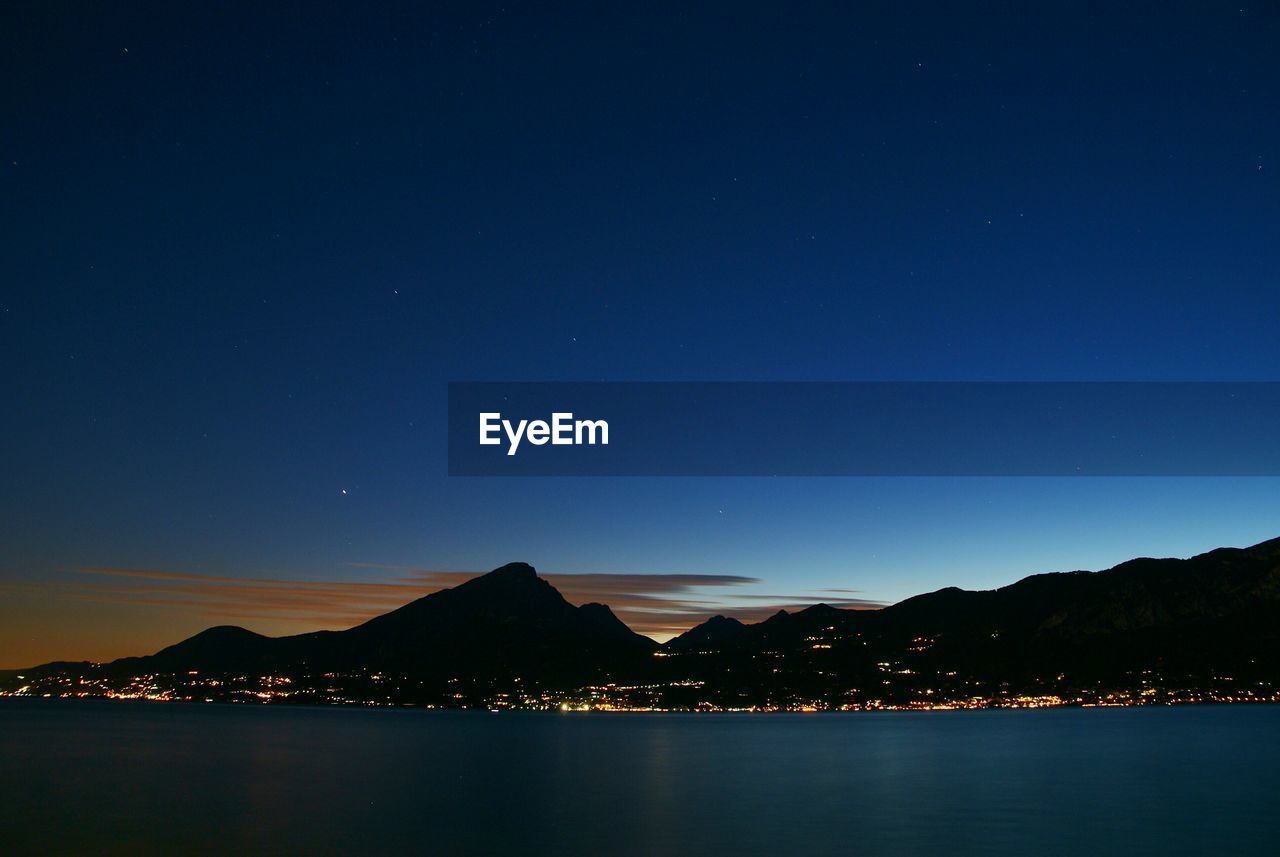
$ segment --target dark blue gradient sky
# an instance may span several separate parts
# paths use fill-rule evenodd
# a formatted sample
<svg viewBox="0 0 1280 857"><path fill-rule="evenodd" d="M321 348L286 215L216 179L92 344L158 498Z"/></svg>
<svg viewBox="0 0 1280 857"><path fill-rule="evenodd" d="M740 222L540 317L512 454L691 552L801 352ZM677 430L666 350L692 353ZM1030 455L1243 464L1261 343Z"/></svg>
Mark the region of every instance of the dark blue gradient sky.
<svg viewBox="0 0 1280 857"><path fill-rule="evenodd" d="M1 643L63 657L95 604L29 586L75 584L77 567L108 566L303 580L368 578L368 565L470 571L521 558L549 571L727 573L763 579L751 592L796 594L837 586L885 601L942 585L994 586L1034 571L1108 565L1136 554L1178 555L1280 535L1278 479L450 479L445 476L445 382L450 380L1277 380L1280 361L1280 61L1280 9L1271 4L885 4L562 7L553 12L526 4L348 8L300 5L25 6L8 10L2 36L0 210L2 231L0 581L28 587L10 610L41 617ZM204 617L165 620L164 635L199 629ZM159 626L155 608L134 605L128 621Z"/></svg>

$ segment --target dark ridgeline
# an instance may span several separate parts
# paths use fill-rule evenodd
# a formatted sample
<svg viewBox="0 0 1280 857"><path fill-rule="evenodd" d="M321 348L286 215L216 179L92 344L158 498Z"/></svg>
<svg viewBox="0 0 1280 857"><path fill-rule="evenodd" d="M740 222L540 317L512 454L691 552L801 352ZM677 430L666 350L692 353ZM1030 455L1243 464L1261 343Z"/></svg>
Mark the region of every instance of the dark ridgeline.
<svg viewBox="0 0 1280 857"><path fill-rule="evenodd" d="M820 604L750 625L718 615L661 646L631 631L603 604L571 605L528 564L513 563L451 589L441 590L346 631L268 638L237 627L216 627L152 655L99 665L59 663L5 676L0 688L11 691L22 683L53 693L65 692L72 678L88 678L93 688L116 687L137 676L174 676L175 697L205 697L194 682L218 681L214 698L251 691L256 676L290 677L290 691L277 696L302 701L368 701L459 705L524 704L592 700L628 707L722 707L939 703L976 698L1051 697L1105 701L1110 693L1131 701L1273 696L1280 678L1280 538L1245 549L1222 548L1190 559L1135 559L1105 571L1041 574L992 591L938 590L879 610L843 610Z"/></svg>
<svg viewBox="0 0 1280 857"><path fill-rule="evenodd" d="M1229 696L1237 691L1272 696L1280 680L1280 538L1245 549L1222 548L1188 559L1134 559L1105 571L1040 574L992 591L968 591L953 587L914 597L880 610L842 610L820 604L794 613L780 612L761 623L743 626L719 616L666 643L665 652L680 653L681 671L705 683L693 694L728 706L734 702L839 700L877 698L901 702L931 696L952 700L1001 694L1072 697L1082 691L1146 692L1163 700L1169 691L1188 691L1184 698Z"/></svg>
<svg viewBox="0 0 1280 857"><path fill-rule="evenodd" d="M644 663L657 644L650 638L634 633L603 604L572 605L528 563L511 563L452 588L435 592L350 629L271 638L234 626L214 627L148 657L123 659L107 666L118 674L198 672L202 674L304 675L325 674L353 675L362 671L413 676L417 686L447 689L472 701L477 688L508 687L518 680L535 685L570 686L600 678L608 668Z"/></svg>

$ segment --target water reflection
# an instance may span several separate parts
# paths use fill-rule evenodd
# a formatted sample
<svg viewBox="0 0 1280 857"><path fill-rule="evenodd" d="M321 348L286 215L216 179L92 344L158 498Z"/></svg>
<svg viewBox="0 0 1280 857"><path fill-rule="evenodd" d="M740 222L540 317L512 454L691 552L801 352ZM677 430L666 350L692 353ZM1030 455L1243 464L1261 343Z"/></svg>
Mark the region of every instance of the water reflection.
<svg viewBox="0 0 1280 857"><path fill-rule="evenodd" d="M781 852L816 854L985 853L1269 853L1280 828L1274 783L1280 708L1267 706L827 715L550 715L216 706L151 705L16 700L0 703L0 783L7 820L5 853L167 854L182 853L304 853L564 854L613 852L644 855Z"/></svg>

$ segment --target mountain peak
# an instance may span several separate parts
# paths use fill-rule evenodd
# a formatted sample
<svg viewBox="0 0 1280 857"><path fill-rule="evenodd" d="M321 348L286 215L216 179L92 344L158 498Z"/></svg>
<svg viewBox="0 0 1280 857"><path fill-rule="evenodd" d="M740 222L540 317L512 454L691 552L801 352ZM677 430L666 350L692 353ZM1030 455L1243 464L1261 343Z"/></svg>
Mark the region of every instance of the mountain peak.
<svg viewBox="0 0 1280 857"><path fill-rule="evenodd" d="M677 651L706 647L716 648L727 643L738 640L746 633L747 626L735 618L716 615L669 641L666 645L670 650Z"/></svg>
<svg viewBox="0 0 1280 857"><path fill-rule="evenodd" d="M537 579L536 569L532 565L522 562L510 562L481 576L485 579L502 580L514 580L531 581Z"/></svg>
<svg viewBox="0 0 1280 857"><path fill-rule="evenodd" d="M455 587L426 596L427 600L439 596L450 598L479 598L488 600L490 604L498 603L492 599L513 599L529 605L537 603L555 609L568 609L570 605L547 579L539 576L532 565L522 562L512 562L466 581Z"/></svg>

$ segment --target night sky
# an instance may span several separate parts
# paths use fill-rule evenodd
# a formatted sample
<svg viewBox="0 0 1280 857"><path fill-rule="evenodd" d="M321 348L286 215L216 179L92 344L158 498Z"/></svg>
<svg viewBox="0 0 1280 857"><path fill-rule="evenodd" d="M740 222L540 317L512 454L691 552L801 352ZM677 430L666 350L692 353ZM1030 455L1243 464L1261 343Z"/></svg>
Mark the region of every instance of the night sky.
<svg viewBox="0 0 1280 857"><path fill-rule="evenodd" d="M824 6L539 6L365 7L46 4L11 5L0 28L0 265L0 667L146 653L215 623L237 623L269 634L346 626L433 588L517 559L534 563L574 600L605 599L636 627L662 637L721 609L755 617L784 604L885 602L946 585L993 587L1039 571L1105 567L1135 555L1178 556L1280 536L1280 480L1266 478L470 479L445 476L445 383L476 380L1280 380L1280 7L1264 4L843 4Z"/></svg>

